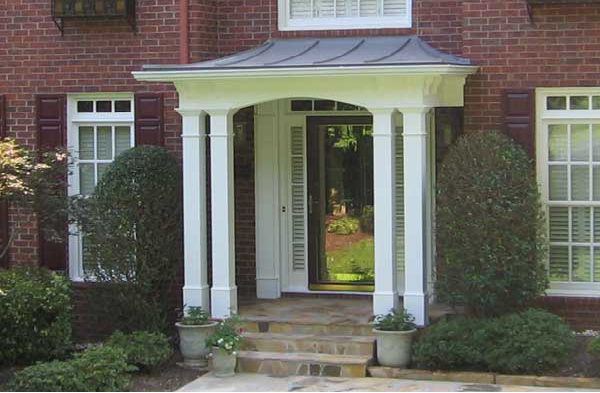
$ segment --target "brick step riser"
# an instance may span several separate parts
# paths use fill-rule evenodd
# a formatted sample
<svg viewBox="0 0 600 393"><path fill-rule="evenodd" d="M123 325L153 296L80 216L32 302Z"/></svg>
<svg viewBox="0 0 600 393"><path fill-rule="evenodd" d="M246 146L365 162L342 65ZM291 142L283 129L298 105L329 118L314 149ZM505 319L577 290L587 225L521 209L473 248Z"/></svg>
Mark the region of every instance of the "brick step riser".
<svg viewBox="0 0 600 393"><path fill-rule="evenodd" d="M312 376L335 377L349 377L358 378L367 376L367 365L341 365L316 362L275 360L261 360L238 357L238 372L255 373L271 375L276 377L295 376Z"/></svg>
<svg viewBox="0 0 600 393"><path fill-rule="evenodd" d="M308 339L295 340L289 339L284 340L262 339L245 337L242 343L242 350L265 352L298 353L315 353L345 355L374 355L374 343L360 343L329 341L316 341Z"/></svg>
<svg viewBox="0 0 600 393"><path fill-rule="evenodd" d="M308 324L299 324L283 322L267 322L245 321L241 321L241 328L246 331L252 332L269 333L298 334L311 334L327 336L373 336L372 326L332 325Z"/></svg>

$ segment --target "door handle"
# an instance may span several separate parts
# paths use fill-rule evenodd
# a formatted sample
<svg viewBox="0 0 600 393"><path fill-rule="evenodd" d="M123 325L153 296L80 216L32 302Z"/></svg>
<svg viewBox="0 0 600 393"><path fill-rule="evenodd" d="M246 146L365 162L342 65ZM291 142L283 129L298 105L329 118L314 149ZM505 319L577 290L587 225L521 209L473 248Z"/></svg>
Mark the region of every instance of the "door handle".
<svg viewBox="0 0 600 393"><path fill-rule="evenodd" d="M308 203L309 207L309 214L312 214L313 207L312 209L313 202L313 198L312 195L309 195L309 199Z"/></svg>

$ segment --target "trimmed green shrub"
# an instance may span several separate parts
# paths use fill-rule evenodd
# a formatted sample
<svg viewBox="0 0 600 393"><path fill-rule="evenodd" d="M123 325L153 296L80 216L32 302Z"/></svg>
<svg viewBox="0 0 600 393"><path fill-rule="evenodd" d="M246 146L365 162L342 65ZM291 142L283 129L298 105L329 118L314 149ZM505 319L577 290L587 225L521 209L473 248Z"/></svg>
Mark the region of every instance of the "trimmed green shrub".
<svg viewBox="0 0 600 393"><path fill-rule="evenodd" d="M77 355L73 359L65 361L55 361L37 364L26 368L16 373L14 379L9 385L10 389L16 391L90 391L94 392L107 391L125 391L129 385L131 379L127 373L135 370L135 368L127 364L125 354L122 349L107 346L91 348Z"/></svg>
<svg viewBox="0 0 600 393"><path fill-rule="evenodd" d="M588 345L587 350L590 355L597 358L600 358L600 337L595 337Z"/></svg>
<svg viewBox="0 0 600 393"><path fill-rule="evenodd" d="M327 228L327 232L336 234L341 235L349 235L353 234L357 232L359 227L359 223L357 219L347 217L332 221Z"/></svg>
<svg viewBox="0 0 600 393"><path fill-rule="evenodd" d="M360 227L362 232L372 234L374 233L374 209L372 205L368 205L363 207L360 218Z"/></svg>
<svg viewBox="0 0 600 393"><path fill-rule="evenodd" d="M494 316L516 311L531 304L548 286L547 274L543 263L546 249L545 222L533 166L525 152L504 135L497 132L478 132L465 135L450 150L441 167L437 183L437 249L439 256L437 267L436 287L439 300L454 305L465 305L469 311L479 316Z"/></svg>
<svg viewBox="0 0 600 393"><path fill-rule="evenodd" d="M135 366L143 371L150 371L167 361L172 356L173 351L168 339L164 334L141 331L137 331L130 334L125 334L121 332L116 332L106 341L106 345L116 347L122 349L126 355L128 364Z"/></svg>
<svg viewBox="0 0 600 393"><path fill-rule="evenodd" d="M511 314L496 318L479 318L459 317L452 320L439 322L424 331L415 344L413 350L413 361L416 366L429 369L487 371L514 374L533 374L555 369L564 363L572 353L576 344L574 335L565 322L559 316L540 310L531 309L520 313Z"/></svg>
<svg viewBox="0 0 600 393"><path fill-rule="evenodd" d="M74 203L73 215L78 223L84 236L86 273L94 277L95 281L111 285L94 285L88 292L91 298L92 313L99 315L115 329L127 332L139 330L151 330L162 331L168 329L167 318L173 312L169 294L177 277L177 271L182 259L182 187L181 170L177 159L162 147L148 146L137 146L121 154L109 167L89 198L81 198Z"/></svg>
<svg viewBox="0 0 600 393"><path fill-rule="evenodd" d="M64 356L71 344L71 299L69 281L62 276L43 268L31 267L17 267L9 270L0 270L0 365L30 364L38 360L48 360Z"/></svg>

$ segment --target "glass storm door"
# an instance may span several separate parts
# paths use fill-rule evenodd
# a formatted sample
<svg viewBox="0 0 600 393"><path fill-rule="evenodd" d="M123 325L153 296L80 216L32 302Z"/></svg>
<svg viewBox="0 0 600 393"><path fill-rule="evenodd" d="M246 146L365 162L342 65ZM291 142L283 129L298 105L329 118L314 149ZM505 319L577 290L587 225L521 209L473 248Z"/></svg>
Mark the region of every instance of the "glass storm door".
<svg viewBox="0 0 600 393"><path fill-rule="evenodd" d="M338 116L334 117L307 117L308 206L308 254L310 290L372 291L374 282L373 148L372 129L372 118L368 116Z"/></svg>

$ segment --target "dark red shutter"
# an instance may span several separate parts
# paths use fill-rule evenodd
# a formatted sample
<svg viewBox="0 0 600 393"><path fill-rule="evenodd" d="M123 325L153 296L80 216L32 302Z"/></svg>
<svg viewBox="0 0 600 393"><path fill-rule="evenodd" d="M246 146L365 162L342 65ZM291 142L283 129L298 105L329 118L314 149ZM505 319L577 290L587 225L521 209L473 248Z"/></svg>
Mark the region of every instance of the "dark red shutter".
<svg viewBox="0 0 600 393"><path fill-rule="evenodd" d="M164 140L163 133L164 124L163 113L163 98L162 94L143 93L135 95L135 145L163 145Z"/></svg>
<svg viewBox="0 0 600 393"><path fill-rule="evenodd" d="M0 249L7 244L9 237L8 212L8 204L4 202L0 202ZM6 123L6 107L5 100L4 96L0 95L0 140L7 136ZM0 267L4 268L8 268L9 264L8 255L6 255L0 259Z"/></svg>
<svg viewBox="0 0 600 393"><path fill-rule="evenodd" d="M37 127L38 134L37 136L38 148L40 152L52 150L66 146L66 126L65 121L66 113L66 99L64 95L38 95L36 99ZM40 241L39 243L40 265L48 268L52 270L66 270L67 262L67 243L66 239L61 242L47 240L40 230L39 237Z"/></svg>
<svg viewBox="0 0 600 393"><path fill-rule="evenodd" d="M535 158L535 100L534 89L505 89L503 97L503 123L504 132L515 140L528 154L531 158Z"/></svg>

